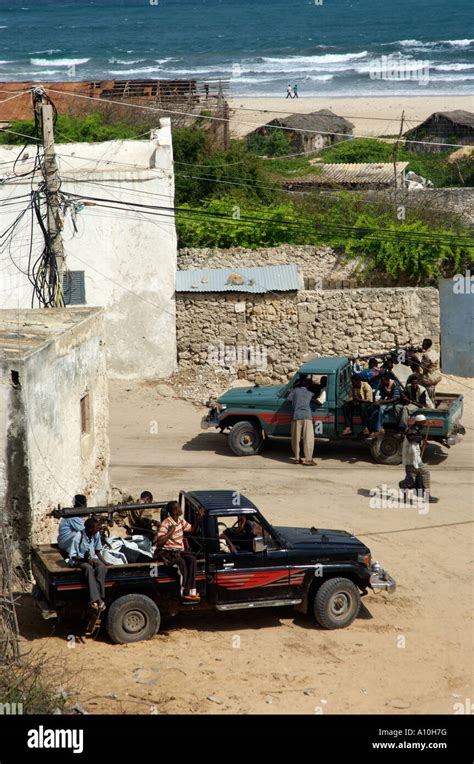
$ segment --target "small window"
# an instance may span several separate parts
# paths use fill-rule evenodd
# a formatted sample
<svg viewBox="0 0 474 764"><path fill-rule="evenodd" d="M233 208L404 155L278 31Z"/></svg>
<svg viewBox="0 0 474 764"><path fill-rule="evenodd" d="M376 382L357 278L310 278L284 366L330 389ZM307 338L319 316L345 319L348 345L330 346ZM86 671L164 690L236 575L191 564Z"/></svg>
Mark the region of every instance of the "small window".
<svg viewBox="0 0 474 764"><path fill-rule="evenodd" d="M65 305L75 305L86 304L85 283L84 271L69 271L64 274L63 290L64 288L64 301Z"/></svg>
<svg viewBox="0 0 474 764"><path fill-rule="evenodd" d="M87 393L81 397L80 402L80 411L81 431L81 435L85 435L90 433L90 400L89 393Z"/></svg>

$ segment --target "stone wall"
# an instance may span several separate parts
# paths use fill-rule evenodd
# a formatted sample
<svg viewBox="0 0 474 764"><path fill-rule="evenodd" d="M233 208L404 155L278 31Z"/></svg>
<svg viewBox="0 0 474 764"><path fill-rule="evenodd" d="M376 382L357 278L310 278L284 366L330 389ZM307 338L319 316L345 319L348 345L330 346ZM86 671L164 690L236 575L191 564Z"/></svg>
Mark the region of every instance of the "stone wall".
<svg viewBox="0 0 474 764"><path fill-rule="evenodd" d="M296 293L268 294L177 294L177 336L179 369L225 371L230 375L265 384L274 381L286 381L305 358L315 355L349 355L366 354L395 347L397 339L402 346L410 341L418 343L425 337L432 337L436 345L439 338L439 292L433 288L362 288L356 289L303 291Z"/></svg>
<svg viewBox="0 0 474 764"><path fill-rule="evenodd" d="M401 189L363 191L364 198L391 203L397 206L402 205L409 207L418 207L427 209L438 210L443 213L452 213L460 217L463 223L468 227L474 226L474 188L469 187L461 188L451 188Z"/></svg>

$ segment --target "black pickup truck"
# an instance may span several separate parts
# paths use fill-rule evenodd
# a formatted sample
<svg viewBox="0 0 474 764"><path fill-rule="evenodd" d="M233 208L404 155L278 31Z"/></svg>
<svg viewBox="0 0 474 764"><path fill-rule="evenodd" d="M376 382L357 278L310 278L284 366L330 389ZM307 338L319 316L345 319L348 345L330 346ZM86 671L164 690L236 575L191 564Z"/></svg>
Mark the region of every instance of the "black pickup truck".
<svg viewBox="0 0 474 764"><path fill-rule="evenodd" d="M319 625L326 629L342 628L351 624L359 612L361 597L368 589L395 592L396 583L371 557L370 550L357 538L345 531L314 528L272 527L250 500L234 490L180 492L179 498L185 517L195 528L193 535L187 535L189 547L197 556L197 585L202 601L196 605L181 604L176 570L161 562L133 563L109 567L106 582L105 628L114 643L129 643L151 638L158 632L162 615L174 615L185 610L211 610L224 611L265 607L293 606L314 616ZM35 545L32 550L32 572L36 582L35 599L45 618L56 617L76 609L85 613L88 608L86 583L81 570L67 566L56 545ZM245 524L241 516L246 518L245 527L253 529L251 534L240 538L236 528ZM89 508L88 512L104 512L104 508ZM58 511L71 516L75 511L67 509Z"/></svg>

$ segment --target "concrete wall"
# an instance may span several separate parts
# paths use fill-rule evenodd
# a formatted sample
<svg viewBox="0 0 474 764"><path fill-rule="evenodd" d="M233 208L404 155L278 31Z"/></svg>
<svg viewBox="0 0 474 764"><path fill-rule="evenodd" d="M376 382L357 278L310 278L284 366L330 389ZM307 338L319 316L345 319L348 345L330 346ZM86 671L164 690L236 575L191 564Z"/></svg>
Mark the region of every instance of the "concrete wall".
<svg viewBox="0 0 474 764"><path fill-rule="evenodd" d="M90 505L106 503L109 491L108 399L103 314L96 312L21 360L1 361L0 430L0 483L8 519L12 522L18 548L25 563L31 541L46 543L56 539L58 522L46 516L56 505L70 506L74 493L86 493ZM90 404L90 434L81 435L80 399L88 391ZM11 369L18 370L21 388L13 388L9 379Z"/></svg>
<svg viewBox="0 0 474 764"><path fill-rule="evenodd" d="M176 265L176 235L173 212L164 217L87 205L76 212L74 221L70 209L66 216L63 235L68 269L85 271L86 304L106 307L106 332L109 374L115 377L166 377L175 370L176 359L174 289ZM78 144L56 145L64 191L111 200L111 204L121 201L170 207L174 206L174 180L170 120L161 120L163 125L150 141L115 141L99 144ZM7 259L0 271L0 308L31 307L32 288L26 277ZM12 244L12 258L19 267L26 271L28 260L30 220L29 214L21 221ZM0 186L0 201L30 192L30 177ZM12 202L0 209L0 230L6 229L28 202L23 199ZM18 154L18 147L0 147L0 162L12 162ZM39 229L35 224L33 261L43 246ZM18 174L29 169L34 151L30 149L31 157L15 170Z"/></svg>
<svg viewBox="0 0 474 764"><path fill-rule="evenodd" d="M394 347L398 338L399 343L420 342L425 336L432 337L438 345L439 325L439 310L438 291L433 288L390 288L386 289L354 289L306 291L291 293L255 295L247 294L178 294L177 312L178 361L180 369L210 368L264 384L274 381L285 381L308 355L349 355L366 354ZM245 358L242 363L233 359L233 354Z"/></svg>
<svg viewBox="0 0 474 764"><path fill-rule="evenodd" d="M446 279L439 282L441 319L441 361L443 370L447 373L467 377L474 377L474 277L469 272L451 279Z"/></svg>

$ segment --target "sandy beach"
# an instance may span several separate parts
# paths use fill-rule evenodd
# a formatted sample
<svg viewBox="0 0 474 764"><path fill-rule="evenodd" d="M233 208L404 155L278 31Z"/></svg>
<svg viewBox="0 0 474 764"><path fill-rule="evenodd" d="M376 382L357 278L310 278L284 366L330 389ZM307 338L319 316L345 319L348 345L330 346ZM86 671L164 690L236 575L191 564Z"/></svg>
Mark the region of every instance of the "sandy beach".
<svg viewBox="0 0 474 764"><path fill-rule="evenodd" d="M258 126L275 118L293 113L307 113L323 109L330 109L335 113L348 119L354 124L354 136L394 135L398 133L402 112L405 112L405 129L409 129L422 121L435 111L450 111L460 109L470 111L474 111L474 96L421 96L377 97L303 97L287 100L284 94L280 98L272 97L259 97L233 96L228 100L232 111L231 120L231 129L234 137L240 137L250 132Z"/></svg>

